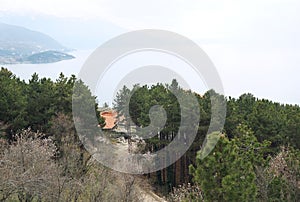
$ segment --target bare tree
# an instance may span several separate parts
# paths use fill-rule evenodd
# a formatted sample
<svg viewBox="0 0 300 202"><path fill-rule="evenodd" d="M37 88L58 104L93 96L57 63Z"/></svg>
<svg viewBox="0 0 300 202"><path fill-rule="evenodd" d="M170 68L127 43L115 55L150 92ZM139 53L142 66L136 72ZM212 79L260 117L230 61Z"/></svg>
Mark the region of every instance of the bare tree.
<svg viewBox="0 0 300 202"><path fill-rule="evenodd" d="M178 188L176 188L174 187L168 198L168 201L174 202L187 201L204 201L203 195L202 191L198 185L192 185L189 183L187 184L179 185Z"/></svg>
<svg viewBox="0 0 300 202"><path fill-rule="evenodd" d="M126 202L133 201L143 201L142 186L139 182L139 177L114 171L100 164L94 159L81 147L69 117L62 115L53 120L53 130L52 135L47 135L37 132L33 132L29 129L25 130L14 136L14 140L10 145L0 139L0 201L71 201L88 201L92 202L105 201L122 201Z"/></svg>
<svg viewBox="0 0 300 202"><path fill-rule="evenodd" d="M0 201L5 200L11 197L17 197L21 201L31 201L34 199L38 200L42 198L50 200L57 200L56 190L59 186L58 185L59 169L53 160L56 150L56 148L50 139L43 139L37 138L43 134L31 132L29 128L28 130L24 130L15 136L16 142L4 151L0 162Z"/></svg>

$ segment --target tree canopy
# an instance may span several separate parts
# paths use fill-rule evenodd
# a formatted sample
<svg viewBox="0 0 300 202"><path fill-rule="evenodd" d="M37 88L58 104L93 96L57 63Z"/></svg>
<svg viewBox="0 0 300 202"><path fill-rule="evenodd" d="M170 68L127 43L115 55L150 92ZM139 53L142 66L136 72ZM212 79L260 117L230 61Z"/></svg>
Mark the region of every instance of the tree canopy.
<svg viewBox="0 0 300 202"><path fill-rule="evenodd" d="M118 92L114 102L114 108L118 112L119 124L124 124L130 135L147 136L140 152L145 153L158 151L171 143L174 138L191 139L192 132L196 130L196 136L188 150L183 156L179 156L174 149L174 155L179 158L175 163L159 171L147 174L147 177L161 193L166 194L173 191L173 187L186 184L175 190L177 195L190 200L200 198L205 201L300 201L300 107L296 105L283 104L264 99L259 99L250 94L243 94L238 98L226 97L217 93L212 89L202 95L181 88L175 79L170 84L136 85L131 89L125 86ZM86 182L79 176L88 176L93 178L98 177L89 172L88 163L91 157L85 150L79 139L73 120L72 102L83 111L91 112L80 115L87 130L83 133L89 134L88 128L96 123L103 127L105 120L100 115L96 98L85 84L74 76L68 78L61 73L56 81L45 78L40 78L38 74L33 74L28 82L23 81L3 67L0 71L0 157L6 161L5 168L0 162L0 169L4 169L13 178L23 174L20 170L16 171L15 177L7 168L23 165L18 159L13 165L10 161L15 151L17 160L22 153L16 151L24 145L38 144L28 158L35 159L41 158L39 153L43 140L51 140L57 150L53 154L45 156L44 165L51 155L51 167L60 170L58 175L67 179L77 179L76 183ZM221 119L221 112L218 106L213 106L215 102L224 103L227 107L225 124L223 129L215 127L211 134L207 134L210 124L217 126ZM29 127L32 133L43 134L36 139L21 139L14 134L20 134ZM45 193L37 188L38 193L30 192L26 193L17 189L13 193L18 194L20 198L38 197ZM195 96L197 105L181 106L180 101L184 100L189 101L190 95ZM157 127L149 135L145 129L150 125L159 126L164 119L165 112L166 118L164 127ZM198 118L197 107L201 116L198 124L186 127L181 120L192 122ZM88 190L76 190L78 195L70 196L74 200L83 193L87 194L92 185L88 184ZM6 190L12 190L9 184L2 183ZM162 159L160 164L166 165L169 159ZM0 189L0 197L5 197L4 191ZM213 144L215 138L219 139L217 146ZM212 118L212 111L217 112L217 116ZM188 116L182 116L182 111L188 112ZM38 171L33 177L40 177ZM182 134L180 127L185 129ZM206 145L203 144L206 136ZM29 164L28 168L34 164Z"/></svg>

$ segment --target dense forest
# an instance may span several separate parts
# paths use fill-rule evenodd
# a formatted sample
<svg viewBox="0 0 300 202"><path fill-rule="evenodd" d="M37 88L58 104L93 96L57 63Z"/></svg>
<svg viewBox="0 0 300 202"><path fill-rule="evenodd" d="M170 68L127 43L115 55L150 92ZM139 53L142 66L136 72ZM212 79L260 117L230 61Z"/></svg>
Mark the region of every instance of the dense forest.
<svg viewBox="0 0 300 202"><path fill-rule="evenodd" d="M148 176L153 183L162 193L169 193L176 187L191 183L199 186L204 200L209 201L251 201L255 200L268 201L300 201L300 158L299 154L300 142L300 108L296 105L285 105L262 99L258 99L250 94L241 95L238 99L225 97L211 90L201 95L180 88L174 79L170 85L158 84L151 86L134 86L131 90L125 87L118 94L115 101L115 106L119 114L131 119L138 127L146 127L150 122L148 114L151 106L160 105L166 110L168 117L165 127L157 136L146 140L146 145L143 149L147 151L154 152L168 145L176 136L181 121L180 112L180 106L172 92L179 91L186 95L192 94L197 97L200 109L200 121L197 135L191 147L175 164ZM219 135L220 140L210 155L202 160L201 155L205 152L205 148L199 152L206 136L211 119L212 100L216 100L220 103L226 102L227 107L226 120L223 130L209 135L212 139ZM125 111L127 103L129 111ZM198 193L188 193L191 196ZM192 108L189 113L194 113Z"/></svg>
<svg viewBox="0 0 300 202"><path fill-rule="evenodd" d="M177 135L182 118L180 104L172 92L178 92L183 96L194 95L197 99L201 115L196 137L188 151L173 164L159 171L139 176L117 173L97 163L85 149L79 139L73 123L72 106L72 99L82 99L81 93L88 97L89 103L95 106L95 113L98 108L96 99L82 82L76 82L75 75L67 79L62 73L56 81L40 77L36 74L27 82L21 80L8 70L2 68L0 74L0 201L143 201L139 188L146 180L154 191L169 201L300 201L300 107L296 105L281 104L264 99L259 99L250 94L245 94L237 98L226 97L211 90L202 95L182 89L174 79L171 84L135 85L132 90L125 86L119 91L114 102L115 109L130 129L133 124L142 129L150 124L149 109L155 105L162 105L168 115L165 127L151 138L145 140L145 144L139 148L139 153L155 152L169 144ZM225 125L222 130L207 134L211 119L212 104L214 100L227 105ZM205 137L207 137L206 147L216 138L220 139L216 146L206 158L202 158L206 149L202 147ZM73 86L82 85L82 92L73 92ZM104 121L97 112L99 125L104 126Z"/></svg>

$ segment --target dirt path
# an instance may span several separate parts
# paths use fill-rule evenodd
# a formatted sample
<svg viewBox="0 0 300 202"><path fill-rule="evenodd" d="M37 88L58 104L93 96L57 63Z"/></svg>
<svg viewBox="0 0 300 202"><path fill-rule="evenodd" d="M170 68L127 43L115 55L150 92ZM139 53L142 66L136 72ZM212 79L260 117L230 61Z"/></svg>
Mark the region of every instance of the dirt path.
<svg viewBox="0 0 300 202"><path fill-rule="evenodd" d="M148 183L143 181L142 179L141 182L137 183L136 186L137 191L141 194L141 201L146 202L166 202L166 200L165 200L159 196L149 189L150 185L148 186L146 186L144 185ZM118 157L116 160L119 164L120 162L121 161L126 161L126 159L125 157L128 153L128 148L129 146L127 142L118 142L118 143L114 145L117 147L118 151Z"/></svg>

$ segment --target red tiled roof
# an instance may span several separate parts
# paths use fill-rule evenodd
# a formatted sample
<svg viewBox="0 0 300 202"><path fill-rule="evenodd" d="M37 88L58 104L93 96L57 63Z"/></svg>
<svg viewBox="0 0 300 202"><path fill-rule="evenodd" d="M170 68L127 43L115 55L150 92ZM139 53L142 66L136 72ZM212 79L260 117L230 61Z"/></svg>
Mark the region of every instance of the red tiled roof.
<svg viewBox="0 0 300 202"><path fill-rule="evenodd" d="M116 112L112 110L108 111L104 111L100 113L101 117L105 118L105 122L106 124L103 129L112 129L116 126L117 118L117 112Z"/></svg>

